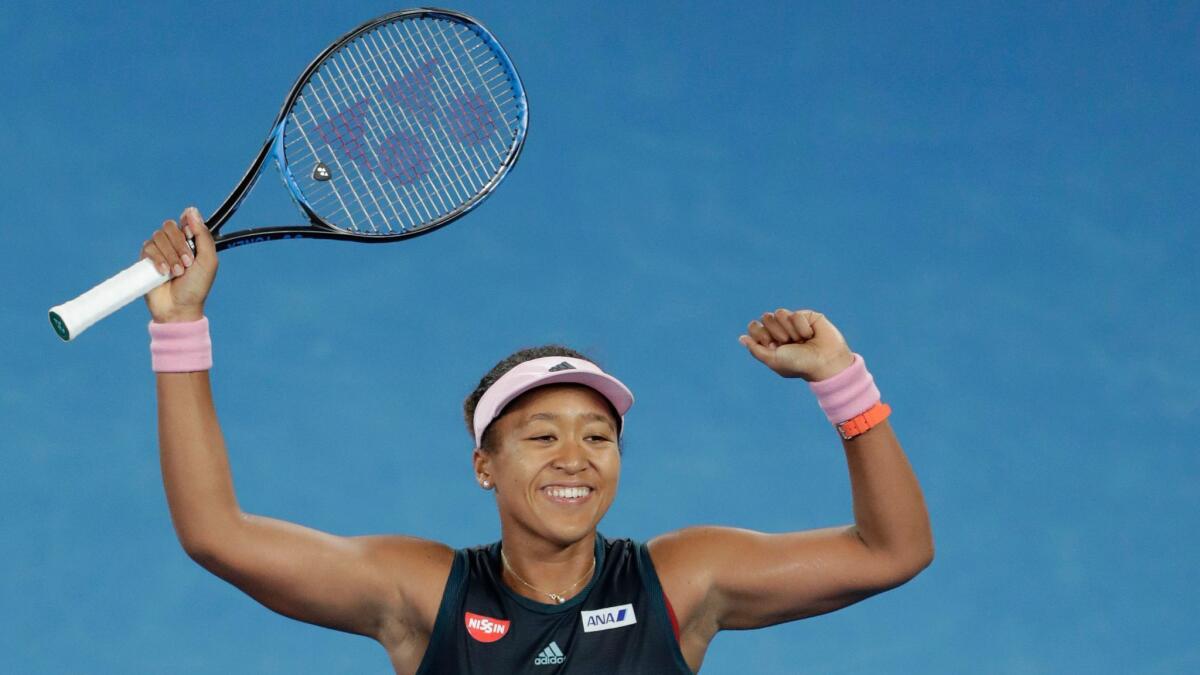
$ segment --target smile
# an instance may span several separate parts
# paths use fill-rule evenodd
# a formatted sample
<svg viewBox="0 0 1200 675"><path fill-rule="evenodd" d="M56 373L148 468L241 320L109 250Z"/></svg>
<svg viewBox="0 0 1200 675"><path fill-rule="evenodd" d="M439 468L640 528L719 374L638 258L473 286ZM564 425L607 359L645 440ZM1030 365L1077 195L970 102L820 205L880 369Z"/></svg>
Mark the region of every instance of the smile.
<svg viewBox="0 0 1200 675"><path fill-rule="evenodd" d="M577 504L588 500L592 492L592 488L585 486L547 486L541 490L552 502L563 504Z"/></svg>

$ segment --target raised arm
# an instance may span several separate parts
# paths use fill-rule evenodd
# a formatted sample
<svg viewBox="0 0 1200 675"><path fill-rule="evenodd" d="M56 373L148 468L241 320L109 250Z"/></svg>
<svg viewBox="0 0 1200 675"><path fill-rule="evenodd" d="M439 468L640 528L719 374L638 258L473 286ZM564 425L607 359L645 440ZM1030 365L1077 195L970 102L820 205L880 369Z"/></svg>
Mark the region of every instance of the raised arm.
<svg viewBox="0 0 1200 675"><path fill-rule="evenodd" d="M373 637L394 651L429 634L454 554L444 545L408 537L340 537L275 519L242 513L236 498L223 438L215 412L207 369L188 372L157 372L159 437L164 484L175 530L185 551L203 567L238 587L268 608L295 619ZM143 255L172 271L172 281L146 295L153 322L183 324L203 319L203 304L215 276L218 261L213 241L195 209L187 210L178 224L168 220L144 246ZM183 231L195 237L196 253L193 260Z"/></svg>
<svg viewBox="0 0 1200 675"><path fill-rule="evenodd" d="M691 666L697 669L708 643L718 630L755 628L830 612L906 582L932 562L934 542L919 483L890 425L885 421L843 443L849 470L855 523L841 527L777 534L718 527L689 528L656 538L648 544L666 593L679 616L682 648ZM855 358L839 332L822 314L808 310L780 310L752 323L741 341L754 357L784 377L802 378L811 382L824 381L850 366Z"/></svg>

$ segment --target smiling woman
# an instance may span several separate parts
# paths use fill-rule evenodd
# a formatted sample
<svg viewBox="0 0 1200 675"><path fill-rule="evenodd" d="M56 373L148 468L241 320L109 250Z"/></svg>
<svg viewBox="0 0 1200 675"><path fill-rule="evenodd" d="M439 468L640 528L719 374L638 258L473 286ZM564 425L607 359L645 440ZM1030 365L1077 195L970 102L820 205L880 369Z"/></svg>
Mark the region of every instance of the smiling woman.
<svg viewBox="0 0 1200 675"><path fill-rule="evenodd" d="M634 399L628 387L578 352L556 345L517 352L489 371L463 405L474 443L473 466L479 486L494 493L502 538L491 545L455 550L441 543L402 536L341 537L240 511L207 376L213 360L203 308L217 270L213 238L192 210L180 220L197 244L186 270L149 294L153 363L157 376L161 462L168 501L179 541L194 560L275 611L298 620L373 637L387 650L397 673L608 673L655 675L698 672L711 640L719 630L756 628L833 611L905 582L930 563L934 549L921 489L887 420L890 413L864 364L825 316L810 310L778 310L750 323L740 341L752 356L782 376L806 379L841 436L851 478L856 523L841 527L776 535L718 527L687 527L644 543L604 537L596 529L617 495L621 469L621 431ZM191 253L177 225L169 221L145 252L155 263Z"/></svg>

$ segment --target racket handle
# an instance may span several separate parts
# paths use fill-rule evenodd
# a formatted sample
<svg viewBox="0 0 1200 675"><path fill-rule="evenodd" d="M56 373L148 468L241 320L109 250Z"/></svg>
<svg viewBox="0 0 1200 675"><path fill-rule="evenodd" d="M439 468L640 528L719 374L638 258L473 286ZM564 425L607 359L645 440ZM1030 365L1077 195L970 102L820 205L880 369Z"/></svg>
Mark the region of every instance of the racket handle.
<svg viewBox="0 0 1200 675"><path fill-rule="evenodd" d="M166 282L170 279L170 275L160 273L150 259L144 258L70 301L53 307L49 310L50 322L57 334L65 341L73 340L95 323Z"/></svg>

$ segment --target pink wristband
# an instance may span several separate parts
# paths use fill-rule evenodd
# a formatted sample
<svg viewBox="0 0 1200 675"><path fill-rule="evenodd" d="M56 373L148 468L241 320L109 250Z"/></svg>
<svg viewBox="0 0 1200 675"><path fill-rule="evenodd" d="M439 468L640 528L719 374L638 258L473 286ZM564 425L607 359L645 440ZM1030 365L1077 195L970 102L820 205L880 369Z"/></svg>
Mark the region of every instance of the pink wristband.
<svg viewBox="0 0 1200 675"><path fill-rule="evenodd" d="M873 377L866 368L864 359L859 354L854 354L854 360L851 365L839 373L825 380L810 383L810 387L818 398L818 402L832 425L837 425L863 413L881 400L880 392L874 383Z"/></svg>
<svg viewBox="0 0 1200 675"><path fill-rule="evenodd" d="M151 322L149 326L151 341L152 368L156 372L191 372L209 370L212 366L212 351L207 318L203 316L200 320L189 322L159 323Z"/></svg>

